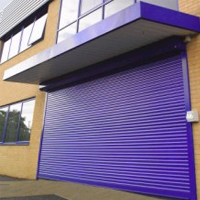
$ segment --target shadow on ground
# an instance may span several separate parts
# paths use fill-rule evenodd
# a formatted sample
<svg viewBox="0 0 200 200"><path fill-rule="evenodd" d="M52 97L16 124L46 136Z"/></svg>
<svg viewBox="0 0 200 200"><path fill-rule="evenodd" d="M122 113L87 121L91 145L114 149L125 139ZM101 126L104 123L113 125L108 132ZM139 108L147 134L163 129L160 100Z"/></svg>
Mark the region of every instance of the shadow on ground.
<svg viewBox="0 0 200 200"><path fill-rule="evenodd" d="M4 176L0 176L0 181L23 181L27 179L12 178L13 177Z"/></svg>

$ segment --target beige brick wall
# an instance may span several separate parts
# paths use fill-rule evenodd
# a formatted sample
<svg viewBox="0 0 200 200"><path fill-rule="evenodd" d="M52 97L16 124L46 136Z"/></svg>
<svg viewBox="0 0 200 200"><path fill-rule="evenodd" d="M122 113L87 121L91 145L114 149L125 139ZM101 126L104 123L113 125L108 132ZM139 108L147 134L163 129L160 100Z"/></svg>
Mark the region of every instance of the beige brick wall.
<svg viewBox="0 0 200 200"><path fill-rule="evenodd" d="M192 109L198 110L200 113L200 35L198 35L193 38L191 42L187 45L187 50L189 69L190 86L191 94L191 99ZM198 123L194 123L193 126L194 149L195 153L195 157L196 177L197 187L198 199L200 199L200 122ZM179 0L179 5L180 11L184 12L198 16L200 16L200 1L198 0Z"/></svg>
<svg viewBox="0 0 200 200"><path fill-rule="evenodd" d="M0 174L23 178L29 178L33 179L36 177L38 158L39 147L43 121L43 113L45 98L45 93L39 91L37 86L17 83L13 83L0 81L0 106L32 97L36 97L36 103L30 142L30 146L0 146ZM49 12L44 40L40 42L6 62L0 65L0 79L1 81L5 70L30 57L53 45L55 41L60 0L54 0L50 3ZM188 55L189 65L190 81L191 93L192 107L200 111L200 68L199 64L200 52L200 36L196 36L188 46ZM198 196L200 200L200 128L200 123L198 123L193 125L195 149L196 168L198 192ZM181 11L197 15L200 15L200 0L179 0L179 5Z"/></svg>
<svg viewBox="0 0 200 200"><path fill-rule="evenodd" d="M0 106L22 100L32 97L36 97L36 102L34 114L33 123L31 134L30 145L28 146L0 146L0 174L5 175L16 177L34 179L36 176L38 159L38 155L40 142L41 134L43 123L43 114L45 99L45 92L40 92L37 85L23 84L19 83L5 82L2 81L4 71L26 59L38 53L55 44L58 15L59 10L60 0L53 0L49 6L48 16L44 39L30 48L19 54L13 58L4 63L0 65Z"/></svg>

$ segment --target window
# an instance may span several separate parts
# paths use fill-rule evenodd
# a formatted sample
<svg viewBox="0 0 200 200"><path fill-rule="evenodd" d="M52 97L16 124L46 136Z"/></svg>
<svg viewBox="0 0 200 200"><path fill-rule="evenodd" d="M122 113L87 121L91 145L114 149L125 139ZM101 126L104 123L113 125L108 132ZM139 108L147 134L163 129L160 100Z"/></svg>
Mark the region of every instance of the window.
<svg viewBox="0 0 200 200"><path fill-rule="evenodd" d="M0 108L0 141L4 140L3 139L4 128L6 123L6 119L8 110L8 107L3 107L5 108Z"/></svg>
<svg viewBox="0 0 200 200"><path fill-rule="evenodd" d="M81 15L91 10L97 6L102 4L103 3L102 0L82 0L81 5Z"/></svg>
<svg viewBox="0 0 200 200"><path fill-rule="evenodd" d="M29 46L29 40L31 33L31 32L33 28L33 23L30 24L30 25L23 29L22 40L21 39L20 52L21 52L25 50L31 46L30 44Z"/></svg>
<svg viewBox="0 0 200 200"><path fill-rule="evenodd" d="M12 105L11 105L9 109L7 124L6 129L5 142L16 142L17 140L18 123L19 122L21 109L22 104L20 103Z"/></svg>
<svg viewBox="0 0 200 200"><path fill-rule="evenodd" d="M0 108L0 143L6 143L4 144L11 143L13 144L27 142L30 140L30 136L33 118L33 114L35 102L35 100L31 99L33 100L28 100L17 103Z"/></svg>
<svg viewBox="0 0 200 200"><path fill-rule="evenodd" d="M20 120L19 135L19 141L29 141L30 139L31 128L32 126L33 116L34 106L35 102L33 101L23 102L23 107Z"/></svg>
<svg viewBox="0 0 200 200"><path fill-rule="evenodd" d="M80 31L81 31L94 24L104 19L125 8L131 5L136 1L134 0L81 0L73 0L75 1L67 0L62 0L61 12L60 17L58 33L57 42L58 43L75 34Z"/></svg>
<svg viewBox="0 0 200 200"><path fill-rule="evenodd" d="M42 16L40 15L32 20L30 21L28 25L20 27L18 32L14 34L10 34L12 35L4 42L1 59L1 63L2 63L11 58L30 47L32 45L39 40L43 38L44 32L47 16L47 14L43 14Z"/></svg>
<svg viewBox="0 0 200 200"><path fill-rule="evenodd" d="M133 4L133 0L129 0L123 1L119 0L116 0L112 1L109 5L108 3L105 7L105 18L106 18L120 11Z"/></svg>
<svg viewBox="0 0 200 200"><path fill-rule="evenodd" d="M79 31L83 30L88 27L100 21L101 21L102 15L102 8L98 8L100 9L94 11L91 13L80 19L79 24Z"/></svg>
<svg viewBox="0 0 200 200"><path fill-rule="evenodd" d="M19 33L15 34L12 38L10 47L9 58L11 58L18 54L19 50L19 46L21 38L21 30Z"/></svg>
<svg viewBox="0 0 200 200"><path fill-rule="evenodd" d="M47 14L46 14L40 18L39 19L35 21L33 31L32 29L32 34L30 36L29 44L32 44L42 38L44 31L44 29L47 17Z"/></svg>
<svg viewBox="0 0 200 200"><path fill-rule="evenodd" d="M4 43L3 50L2 54L1 61L2 62L6 61L8 58L9 51L11 42L11 39L10 39L5 42Z"/></svg>
<svg viewBox="0 0 200 200"><path fill-rule="evenodd" d="M71 1L69 0L70 1L63 0L62 3L61 14L60 18L60 22L59 27L62 28L68 24L69 24L76 20L78 15L79 0L75 0Z"/></svg>

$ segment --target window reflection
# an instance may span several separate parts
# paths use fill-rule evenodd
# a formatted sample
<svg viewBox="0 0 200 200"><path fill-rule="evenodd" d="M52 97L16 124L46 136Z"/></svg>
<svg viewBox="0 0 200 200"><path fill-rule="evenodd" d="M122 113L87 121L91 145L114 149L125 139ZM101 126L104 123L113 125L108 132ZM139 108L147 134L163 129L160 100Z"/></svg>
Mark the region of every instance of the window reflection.
<svg viewBox="0 0 200 200"><path fill-rule="evenodd" d="M3 51L1 59L1 63L5 62L8 58L8 54L9 52L11 39L10 39L6 41L3 46Z"/></svg>
<svg viewBox="0 0 200 200"><path fill-rule="evenodd" d="M73 34L76 34L75 29L75 23L77 23L79 27L77 32L81 31L98 22L102 20L107 17L112 15L127 7L132 5L135 1L136 0L123 0L125 1L119 0L73 0L75 1L67 0L62 0L61 14L60 18L57 43L58 42L60 42L67 38ZM80 12L79 10L80 7ZM70 24L72 23L73 25Z"/></svg>
<svg viewBox="0 0 200 200"><path fill-rule="evenodd" d="M18 54L20 41L21 37L21 30L20 32L13 36L12 39L10 49L9 58L10 58Z"/></svg>
<svg viewBox="0 0 200 200"><path fill-rule="evenodd" d="M21 44L20 51L21 52L30 47L30 45L28 43L30 36L33 26L33 23L31 24L25 28L23 32Z"/></svg>
<svg viewBox="0 0 200 200"><path fill-rule="evenodd" d="M35 100L27 100L29 101L21 102L16 104L10 105L0 108L0 142L7 143L11 143L28 141L30 140L30 136L33 119L33 115L35 103Z"/></svg>
<svg viewBox="0 0 200 200"><path fill-rule="evenodd" d="M3 140L4 126L5 128L6 119L8 108L8 107L4 108L0 108L0 142L4 141Z"/></svg>
<svg viewBox="0 0 200 200"><path fill-rule="evenodd" d="M21 110L21 103L20 103L10 106L9 114L8 119L6 130L6 133L5 142L16 142L17 138L17 134L19 118Z"/></svg>
<svg viewBox="0 0 200 200"><path fill-rule="evenodd" d="M44 31L45 26L47 17L47 14L45 14L45 15L41 17L37 20L35 21L34 25L33 30L30 37L29 44L31 44L42 38Z"/></svg>
<svg viewBox="0 0 200 200"><path fill-rule="evenodd" d="M87 12L97 6L101 4L102 3L104 2L101 0L82 0L81 5L81 14L83 14Z"/></svg>
<svg viewBox="0 0 200 200"><path fill-rule="evenodd" d="M105 6L105 18L110 16L120 11L121 10L125 9L127 7L132 5L133 4L133 0L115 0L109 3Z"/></svg>
<svg viewBox="0 0 200 200"><path fill-rule="evenodd" d="M59 28L61 28L67 25L76 20L78 16L78 12L79 0L63 0L62 2L62 6L60 20Z"/></svg>
<svg viewBox="0 0 200 200"><path fill-rule="evenodd" d="M47 14L44 15L35 21L36 17L31 21L32 23L27 26L22 26L20 32L19 32L16 34L12 34L8 40L4 42L1 58L1 63L5 62L6 61L10 58L14 57L14 56L28 48L34 43L39 40L42 39L44 32L47 16Z"/></svg>
<svg viewBox="0 0 200 200"><path fill-rule="evenodd" d="M73 23L75 24L72 24L67 27L59 32L58 37L57 43L58 41L58 43L64 40L72 35L74 35L76 33L77 27L77 23Z"/></svg>
<svg viewBox="0 0 200 200"><path fill-rule="evenodd" d="M21 113L20 124L19 141L28 141L30 140L30 136L31 130L33 119L33 114L35 102L35 100L34 100L27 102L23 103L22 114Z"/></svg>
<svg viewBox="0 0 200 200"><path fill-rule="evenodd" d="M85 17L80 20L79 28L79 32L80 31L98 22L102 20L102 8L99 9L95 11L90 14L89 14Z"/></svg>

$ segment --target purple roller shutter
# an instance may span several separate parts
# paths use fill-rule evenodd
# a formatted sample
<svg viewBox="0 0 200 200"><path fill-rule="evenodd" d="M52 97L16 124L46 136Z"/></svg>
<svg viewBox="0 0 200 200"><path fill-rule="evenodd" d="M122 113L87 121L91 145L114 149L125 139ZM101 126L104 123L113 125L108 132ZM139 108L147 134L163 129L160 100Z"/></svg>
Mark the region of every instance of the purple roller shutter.
<svg viewBox="0 0 200 200"><path fill-rule="evenodd" d="M122 189L134 192L138 192L177 198L190 199L191 194L190 187L190 170L188 152L188 142L187 123L185 117L186 112L183 75L181 56L166 59L134 68L91 81L49 93L48 96L46 116L39 168L39 177L57 180L64 180Z"/></svg>

